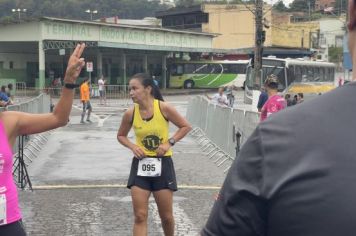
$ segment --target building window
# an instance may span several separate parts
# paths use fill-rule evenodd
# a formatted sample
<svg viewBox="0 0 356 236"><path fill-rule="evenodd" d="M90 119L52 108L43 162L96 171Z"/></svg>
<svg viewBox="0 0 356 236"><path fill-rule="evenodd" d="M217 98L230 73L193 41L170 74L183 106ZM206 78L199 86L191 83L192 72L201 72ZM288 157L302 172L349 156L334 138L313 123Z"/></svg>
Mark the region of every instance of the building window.
<svg viewBox="0 0 356 236"><path fill-rule="evenodd" d="M196 22L199 23L208 23L208 14L206 13L201 14L196 16Z"/></svg>
<svg viewBox="0 0 356 236"><path fill-rule="evenodd" d="M9 69L13 69L14 65L14 63L15 62L11 61L9 63Z"/></svg>
<svg viewBox="0 0 356 236"><path fill-rule="evenodd" d="M184 21L185 25L191 25L196 23L195 20L195 16L193 15L188 15L184 17Z"/></svg>

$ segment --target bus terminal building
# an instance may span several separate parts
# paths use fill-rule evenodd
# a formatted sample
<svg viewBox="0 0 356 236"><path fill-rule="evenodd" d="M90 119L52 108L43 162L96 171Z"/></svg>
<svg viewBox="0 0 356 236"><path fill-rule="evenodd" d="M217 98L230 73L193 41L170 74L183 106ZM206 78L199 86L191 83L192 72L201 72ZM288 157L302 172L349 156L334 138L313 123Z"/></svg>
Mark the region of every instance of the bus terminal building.
<svg viewBox="0 0 356 236"><path fill-rule="evenodd" d="M159 79L162 87L167 88L167 57L173 54L181 53L207 53L212 52L212 42L216 34L150 27L114 24L92 21L83 21L45 17L35 21L21 22L0 25L0 84L15 83L24 83L28 87L44 88L50 85L53 79L59 77L63 78L68 59L76 44L80 42L85 42L87 46L83 56L87 62L93 65L93 72L83 70L80 77L91 76L94 83L101 74L107 79L109 84L120 85L126 85L129 77L136 73L145 72Z"/></svg>

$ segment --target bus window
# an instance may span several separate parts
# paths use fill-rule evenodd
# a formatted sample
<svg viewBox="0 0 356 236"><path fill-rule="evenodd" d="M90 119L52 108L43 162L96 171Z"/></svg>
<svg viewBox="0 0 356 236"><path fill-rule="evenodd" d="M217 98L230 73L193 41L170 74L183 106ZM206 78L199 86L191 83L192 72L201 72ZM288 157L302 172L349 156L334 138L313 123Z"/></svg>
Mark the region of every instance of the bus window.
<svg viewBox="0 0 356 236"><path fill-rule="evenodd" d="M209 73L208 66L207 64L196 64L196 74L205 74Z"/></svg>
<svg viewBox="0 0 356 236"><path fill-rule="evenodd" d="M226 64L222 64L223 68L223 72L224 74L228 74L235 73L234 70L234 69L233 65Z"/></svg>
<svg viewBox="0 0 356 236"><path fill-rule="evenodd" d="M291 85L295 80L295 68L296 67L292 66L288 68L287 69L287 86Z"/></svg>
<svg viewBox="0 0 356 236"><path fill-rule="evenodd" d="M295 80L293 81L297 82L301 82L303 74L302 73L302 67L298 65L296 66L295 67Z"/></svg>
<svg viewBox="0 0 356 236"><path fill-rule="evenodd" d="M192 74L196 72L196 68L194 64L185 64L184 67L184 73L187 74Z"/></svg>
<svg viewBox="0 0 356 236"><path fill-rule="evenodd" d="M182 75L183 73L183 65L178 64L176 65L172 65L171 68L171 73L173 76Z"/></svg>
<svg viewBox="0 0 356 236"><path fill-rule="evenodd" d="M222 72L222 68L223 69L221 64L211 64L208 66L208 70L210 74L220 74Z"/></svg>
<svg viewBox="0 0 356 236"><path fill-rule="evenodd" d="M317 82L321 81L320 72L320 68L318 67L314 67L314 80L312 80Z"/></svg>
<svg viewBox="0 0 356 236"><path fill-rule="evenodd" d="M327 76L327 81L334 81L334 68L328 68L327 71L328 71Z"/></svg>
<svg viewBox="0 0 356 236"><path fill-rule="evenodd" d="M326 68L322 67L321 69L320 67L320 74L319 72L320 76L320 81L325 81L326 80L325 76L325 72Z"/></svg>
<svg viewBox="0 0 356 236"><path fill-rule="evenodd" d="M237 67L237 73L240 74L245 74L246 72L246 65L244 64L238 64Z"/></svg>

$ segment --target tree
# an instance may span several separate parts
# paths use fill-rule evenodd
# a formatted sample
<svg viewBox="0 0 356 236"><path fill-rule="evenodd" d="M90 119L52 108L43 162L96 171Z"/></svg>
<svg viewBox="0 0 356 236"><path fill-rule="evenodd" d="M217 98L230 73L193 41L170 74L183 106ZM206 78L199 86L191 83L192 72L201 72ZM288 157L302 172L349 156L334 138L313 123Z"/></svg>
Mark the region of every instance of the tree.
<svg viewBox="0 0 356 236"><path fill-rule="evenodd" d="M201 0L176 0L175 2L177 7L187 7L200 4L204 1Z"/></svg>
<svg viewBox="0 0 356 236"><path fill-rule="evenodd" d="M284 12L282 11L287 11L288 9L283 2L284 1L278 1L277 3L273 5L273 9L277 11Z"/></svg>
<svg viewBox="0 0 356 236"><path fill-rule="evenodd" d="M84 20L89 20L90 16L84 11L87 9L96 10L99 12L92 18L99 19L97 18L117 16L121 18L141 19L145 17L154 16L156 11L165 10L169 8L169 5L160 4L158 1L136 0L119 0L121 1L113 0L63 0L59 1L47 0L28 0L24 1L20 0L0 0L0 21L7 22L17 20L17 15L12 13L11 9L16 8L26 8L28 12L24 15L26 19L35 18L44 16L66 18Z"/></svg>
<svg viewBox="0 0 356 236"><path fill-rule="evenodd" d="M329 60L330 62L339 63L342 61L343 53L343 48L341 47L337 47L331 46L333 47L329 47L328 52L329 56L328 54Z"/></svg>
<svg viewBox="0 0 356 236"><path fill-rule="evenodd" d="M315 7L315 0L295 0L288 6L290 7L290 11L299 11L308 12L309 10L309 5L312 12Z"/></svg>

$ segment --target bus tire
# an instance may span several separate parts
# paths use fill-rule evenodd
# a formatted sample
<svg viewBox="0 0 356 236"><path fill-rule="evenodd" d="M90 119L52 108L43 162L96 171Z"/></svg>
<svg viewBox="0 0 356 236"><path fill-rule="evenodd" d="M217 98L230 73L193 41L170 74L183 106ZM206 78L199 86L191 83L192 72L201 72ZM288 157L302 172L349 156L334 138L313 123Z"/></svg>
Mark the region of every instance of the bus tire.
<svg viewBox="0 0 356 236"><path fill-rule="evenodd" d="M246 87L245 83L246 83L244 80L243 84L242 88L241 86L242 90L245 90L245 85Z"/></svg>
<svg viewBox="0 0 356 236"><path fill-rule="evenodd" d="M184 83L184 88L186 89L190 89L194 87L194 81L192 80L186 80Z"/></svg>

